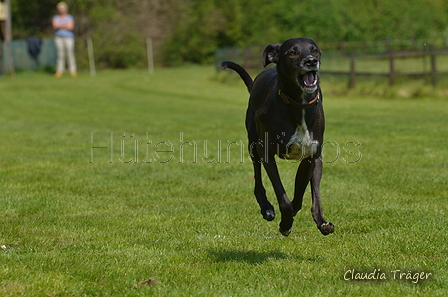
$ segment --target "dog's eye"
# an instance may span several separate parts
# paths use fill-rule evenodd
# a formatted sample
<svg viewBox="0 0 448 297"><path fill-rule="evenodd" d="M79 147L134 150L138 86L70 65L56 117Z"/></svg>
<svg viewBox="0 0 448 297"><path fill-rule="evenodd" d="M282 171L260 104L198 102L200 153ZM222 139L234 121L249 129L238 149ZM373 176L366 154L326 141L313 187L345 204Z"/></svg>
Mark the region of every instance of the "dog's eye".
<svg viewBox="0 0 448 297"><path fill-rule="evenodd" d="M290 51L289 54L290 57L298 55L298 52L294 51Z"/></svg>
<svg viewBox="0 0 448 297"><path fill-rule="evenodd" d="M318 48L313 48L311 51L312 54L316 55L320 52L316 49Z"/></svg>

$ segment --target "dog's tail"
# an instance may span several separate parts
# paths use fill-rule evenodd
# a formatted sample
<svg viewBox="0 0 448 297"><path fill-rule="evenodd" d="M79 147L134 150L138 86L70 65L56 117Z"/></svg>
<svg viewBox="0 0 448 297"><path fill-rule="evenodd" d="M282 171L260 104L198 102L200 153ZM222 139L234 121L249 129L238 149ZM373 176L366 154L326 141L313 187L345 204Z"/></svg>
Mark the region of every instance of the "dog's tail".
<svg viewBox="0 0 448 297"><path fill-rule="evenodd" d="M225 61L221 63L222 70L228 68L233 70L237 72L246 85L249 92L250 94L253 85L253 81L251 77L244 68L237 64L233 62L227 61Z"/></svg>

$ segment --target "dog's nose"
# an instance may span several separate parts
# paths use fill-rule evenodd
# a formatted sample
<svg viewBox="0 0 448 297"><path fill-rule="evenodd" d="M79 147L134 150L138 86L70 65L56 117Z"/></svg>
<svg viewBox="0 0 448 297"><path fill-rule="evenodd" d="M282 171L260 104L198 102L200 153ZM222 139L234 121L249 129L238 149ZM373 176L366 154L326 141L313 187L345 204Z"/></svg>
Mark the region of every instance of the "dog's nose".
<svg viewBox="0 0 448 297"><path fill-rule="evenodd" d="M304 62L304 64L308 67L316 67L318 64L318 59L314 57L307 57Z"/></svg>

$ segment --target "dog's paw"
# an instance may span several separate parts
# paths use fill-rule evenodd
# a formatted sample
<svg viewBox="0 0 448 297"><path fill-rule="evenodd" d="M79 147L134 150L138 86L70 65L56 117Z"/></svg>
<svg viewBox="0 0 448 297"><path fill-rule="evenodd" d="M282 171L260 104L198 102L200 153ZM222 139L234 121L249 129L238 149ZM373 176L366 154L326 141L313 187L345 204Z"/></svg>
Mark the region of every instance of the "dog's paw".
<svg viewBox="0 0 448 297"><path fill-rule="evenodd" d="M268 221L271 221L275 219L276 215L274 210L273 209L269 209L264 211L262 209L261 214L262 214L264 219Z"/></svg>
<svg viewBox="0 0 448 297"><path fill-rule="evenodd" d="M292 230L293 223L293 219L289 220L285 220L284 216L282 220L282 221L279 225L279 230L281 234L285 236L289 236Z"/></svg>
<svg viewBox="0 0 448 297"><path fill-rule="evenodd" d="M330 222L326 223L325 223L321 225L319 229L323 235L327 235L333 233L334 231L334 225Z"/></svg>
<svg viewBox="0 0 448 297"><path fill-rule="evenodd" d="M279 230L282 235L286 237L289 236L292 231L292 229L284 230L283 231L281 227L280 226Z"/></svg>

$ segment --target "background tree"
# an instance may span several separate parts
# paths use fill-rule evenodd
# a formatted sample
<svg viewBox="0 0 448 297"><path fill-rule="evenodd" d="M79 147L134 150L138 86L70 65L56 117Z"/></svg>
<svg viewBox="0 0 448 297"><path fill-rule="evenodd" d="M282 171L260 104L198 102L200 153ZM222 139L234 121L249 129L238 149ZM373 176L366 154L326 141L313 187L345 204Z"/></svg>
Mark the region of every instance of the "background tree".
<svg viewBox="0 0 448 297"><path fill-rule="evenodd" d="M281 0L259 0L255 2L250 0L67 0L70 13L76 18L75 34L77 38L77 52L81 58L85 56L85 39L90 36L94 41L96 58L101 67L135 67L144 66L146 62L144 51L145 38L152 37L159 63L173 65L185 62L202 63L210 63L217 46L236 46L263 45L274 42L278 43L292 37L307 36L321 43L347 41L375 41L389 39L429 39L448 35L448 0L374 0L368 1L346 0L315 0L303 1ZM15 39L35 35L52 39L51 17L56 13L57 0L41 0L37 1L16 0L12 2L13 24L13 35ZM81 59L79 67L88 62Z"/></svg>

